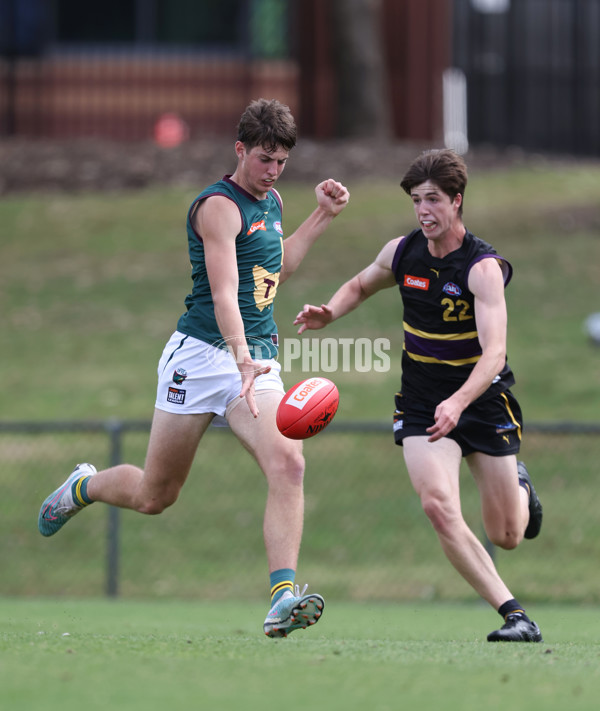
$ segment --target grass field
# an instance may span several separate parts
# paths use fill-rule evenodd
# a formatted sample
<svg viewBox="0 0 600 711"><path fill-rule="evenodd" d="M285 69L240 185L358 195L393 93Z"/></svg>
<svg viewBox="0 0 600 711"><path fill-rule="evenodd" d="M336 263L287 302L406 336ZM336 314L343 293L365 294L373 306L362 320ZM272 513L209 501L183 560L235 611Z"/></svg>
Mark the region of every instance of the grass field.
<svg viewBox="0 0 600 711"><path fill-rule="evenodd" d="M0 513L6 532L0 555L0 699L12 711L40 708L76 710L159 708L263 709L276 703L291 709L418 709L586 711L596 707L600 689L598 608L600 602L597 438L580 435L525 435L524 454L543 494L546 522L540 539L498 557L498 566L516 595L525 598L546 639L542 645L489 645L483 640L501 620L451 572L406 481L398 452L382 434L326 434L307 443L307 505L301 579L327 596L326 614L316 628L281 641L266 640L260 627L265 614L266 580L260 525L264 494L252 465L232 449L226 435L208 437L180 502L156 520L125 513L121 526L122 601L93 600L103 591L106 509L94 506L52 541L42 540L34 526L40 501L79 456L106 465L106 441L86 434L2 435L0 445L3 486ZM196 192L174 188L115 195L41 195L4 198L0 203L0 264L3 394L0 400L0 420L68 421L150 417L154 401L156 363L190 288L184 229L185 210ZM528 421L600 420L600 350L590 345L582 326L587 314L600 310L600 166L543 162L495 172L472 171L465 204L465 224L512 262L516 272L507 292L509 311L509 359L517 376L516 392ZM385 241L412 228L412 209L397 185L349 181L351 204L278 295L277 318L282 339L294 337L293 318L304 302L319 303L375 255ZM398 295L389 289L326 332L332 337L389 337L393 363L389 373L332 373L342 395L336 422L387 421L398 382L402 337ZM286 232L290 232L313 207L312 186L289 184L281 180ZM128 437L123 456L141 464L147 436L143 433ZM465 484L465 513L476 531L480 523L475 491ZM283 376L289 386L305 375L297 366Z"/></svg>
<svg viewBox="0 0 600 711"><path fill-rule="evenodd" d="M213 709L223 711L263 709L275 704L291 709L394 711L400 708L416 708L425 711L507 711L565 711L590 711L596 707L600 686L600 625L596 609L553 606L540 609L537 622L552 631L541 644L506 645L486 643L485 636L500 619L485 607L435 604L380 605L339 603L329 606L317 627L294 633L286 640L269 640L259 631L265 608L254 604L222 603L59 601L1 599L0 604L0 684L3 708L19 711L43 708L67 711L118 709Z"/></svg>

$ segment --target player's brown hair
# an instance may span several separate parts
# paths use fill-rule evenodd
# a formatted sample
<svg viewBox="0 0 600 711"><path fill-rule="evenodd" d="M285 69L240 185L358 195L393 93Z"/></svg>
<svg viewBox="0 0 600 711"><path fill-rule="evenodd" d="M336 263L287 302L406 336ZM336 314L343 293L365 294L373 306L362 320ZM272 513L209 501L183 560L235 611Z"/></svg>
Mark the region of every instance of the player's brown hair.
<svg viewBox="0 0 600 711"><path fill-rule="evenodd" d="M459 208L459 215L463 216L462 211L464 196L468 178L466 165L461 156L451 149L433 149L424 152L413 161L406 172L400 184L403 190L410 196L412 188L429 180L436 184L439 188L453 200L457 194L462 194L463 200Z"/></svg>
<svg viewBox="0 0 600 711"><path fill-rule="evenodd" d="M270 100L262 98L253 101L247 106L240 119L237 130L237 140L245 144L246 148L250 150L256 146L261 146L271 153L279 147L289 151L296 145L297 131L295 122L289 107L274 99Z"/></svg>

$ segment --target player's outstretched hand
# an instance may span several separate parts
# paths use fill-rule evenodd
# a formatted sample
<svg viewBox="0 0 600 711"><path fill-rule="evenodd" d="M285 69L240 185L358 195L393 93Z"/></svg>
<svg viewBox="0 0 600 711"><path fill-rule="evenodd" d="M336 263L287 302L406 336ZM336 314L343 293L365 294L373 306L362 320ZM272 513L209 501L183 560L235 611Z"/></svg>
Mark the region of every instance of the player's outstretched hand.
<svg viewBox="0 0 600 711"><path fill-rule="evenodd" d="M298 334L302 334L306 329L315 330L323 328L333 320L333 315L331 309L324 304L319 307L307 304L303 308L303 310L299 312L294 321L294 325L299 325Z"/></svg>
<svg viewBox="0 0 600 711"><path fill-rule="evenodd" d="M349 192L345 186L341 183L332 179L327 179L316 186L315 191L317 199L318 205L335 217L343 210L348 203L350 196Z"/></svg>
<svg viewBox="0 0 600 711"><path fill-rule="evenodd" d="M264 366L255 361L245 361L238 365L242 379L242 385L239 397L245 398L251 413L255 419L260 414L255 399L255 388L254 384L255 380L259 375L268 373L271 369L270 366Z"/></svg>

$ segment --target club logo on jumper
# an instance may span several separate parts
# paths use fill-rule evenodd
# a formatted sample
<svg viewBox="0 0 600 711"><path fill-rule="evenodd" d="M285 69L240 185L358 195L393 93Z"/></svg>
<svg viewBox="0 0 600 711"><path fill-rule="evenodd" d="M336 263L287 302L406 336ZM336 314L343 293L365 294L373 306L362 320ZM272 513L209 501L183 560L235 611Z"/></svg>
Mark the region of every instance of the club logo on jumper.
<svg viewBox="0 0 600 711"><path fill-rule="evenodd" d="M453 282L448 282L443 286L443 291L447 294L453 296L461 296L462 292L461 288Z"/></svg>
<svg viewBox="0 0 600 711"><path fill-rule="evenodd" d="M281 235L283 235L283 229L280 221L275 221L273 224L275 231Z"/></svg>
<svg viewBox="0 0 600 711"><path fill-rule="evenodd" d="M183 405L185 401L186 390L176 388L172 387L169 387L167 397L167 402L179 405Z"/></svg>
<svg viewBox="0 0 600 711"><path fill-rule="evenodd" d="M404 286L417 289L424 290L429 290L429 279L427 278L413 276L406 274L404 278Z"/></svg>
<svg viewBox="0 0 600 711"><path fill-rule="evenodd" d="M255 231L259 230L266 231L265 219L264 221L264 219L257 222L253 223L247 233L247 235L252 235Z"/></svg>
<svg viewBox="0 0 600 711"><path fill-rule="evenodd" d="M304 384L294 390L287 399L285 403L302 410L307 403L319 390L328 385L328 381L321 378L315 378Z"/></svg>
<svg viewBox="0 0 600 711"><path fill-rule="evenodd" d="M179 367L174 371L172 379L175 384L181 385L185 381L188 376L187 371L183 368Z"/></svg>

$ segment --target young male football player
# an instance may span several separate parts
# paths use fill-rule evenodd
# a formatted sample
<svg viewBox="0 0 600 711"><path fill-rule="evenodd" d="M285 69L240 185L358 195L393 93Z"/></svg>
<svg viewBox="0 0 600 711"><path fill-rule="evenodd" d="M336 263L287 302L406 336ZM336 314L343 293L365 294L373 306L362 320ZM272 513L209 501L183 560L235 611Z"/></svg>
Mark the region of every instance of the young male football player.
<svg viewBox="0 0 600 711"><path fill-rule="evenodd" d="M325 604L320 594L305 595L294 584L303 524L303 487L304 465L301 442L285 438L276 428L276 411L284 391L276 357L278 338L272 309L278 288L298 267L309 249L350 200L347 188L331 178L316 186L317 207L292 235L284 239L281 199L275 187L296 142L296 125L288 107L275 100L260 99L249 104L240 119L235 147L237 166L234 172L205 189L193 202L187 214L187 233L194 289L186 299L187 310L182 316L159 361L157 399L144 469L126 463L99 472L90 464L79 464L63 485L44 501L39 516L39 530L45 537L55 534L72 516L93 502L102 502L148 514L158 514L176 501L188 475L201 439L214 417L225 418L232 431L256 460L266 477L268 488L263 530L270 575L270 610L263 625L269 637L281 637L317 622Z"/></svg>
<svg viewBox="0 0 600 711"><path fill-rule="evenodd" d="M516 462L521 440L522 418L519 406L510 390L515 381L506 357L507 319L504 288L513 273L510 264L489 245L466 230L462 218L467 169L460 155L446 149L425 152L412 163L400 184L412 200L418 226L412 233L389 241L371 264L343 285L325 306L306 305L296 318L300 331L321 328L351 311L382 288L398 287L403 303L404 342L401 387L396 396L395 442L402 446L409 477L449 561L464 578L503 617L504 625L487 636L488 641L542 642L541 632L501 579L488 552L466 524L461 513L459 478L460 459L465 458L479 489L484 525L489 541L505 549L513 549L525 538L537 537L542 523L542 507L523 462Z"/></svg>

